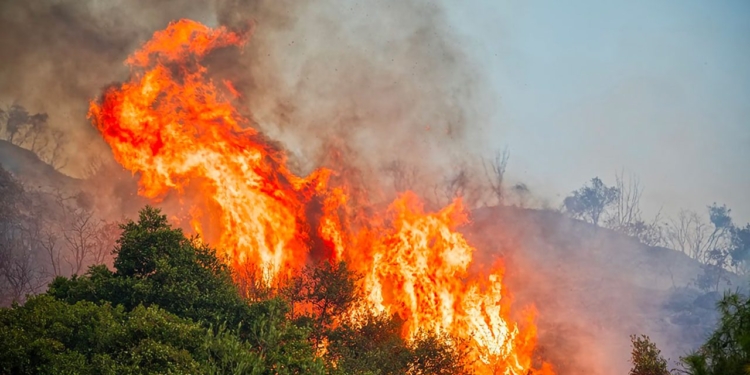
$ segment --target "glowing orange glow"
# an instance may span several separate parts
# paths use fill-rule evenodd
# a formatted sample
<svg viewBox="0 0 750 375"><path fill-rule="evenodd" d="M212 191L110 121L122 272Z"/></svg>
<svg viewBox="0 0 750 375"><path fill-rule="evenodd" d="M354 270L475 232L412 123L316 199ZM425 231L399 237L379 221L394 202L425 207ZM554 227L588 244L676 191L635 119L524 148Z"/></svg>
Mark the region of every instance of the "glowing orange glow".
<svg viewBox="0 0 750 375"><path fill-rule="evenodd" d="M399 315L406 321L404 336L411 339L421 332L449 335L467 341L477 374L553 374L550 366L543 363L540 370L533 370L532 355L537 341L532 311L521 326L511 321L503 287L501 266L486 275L471 275L468 271L475 250L456 229L469 221L467 211L459 200L437 212L426 212L418 196L407 192L391 204L389 211L366 218L366 225L353 226L352 221L363 221L363 210L353 213L348 187L329 184L332 172L322 168L305 177L297 177L287 168L285 153L268 143L233 106L231 100L242 95L229 80L214 85L199 60L214 49L243 45L248 36L221 28L212 29L193 21L181 20L154 34L153 38L126 60L132 69L130 81L106 90L102 98L90 105L89 117L111 147L117 161L140 177L140 194L158 201L169 193L199 195L188 210L190 229L212 243L226 262L237 269L260 267L263 281L270 284L296 271L308 261L312 248L323 250L324 256L332 260L346 260L350 266L364 275L362 287L369 305L360 308Z"/></svg>

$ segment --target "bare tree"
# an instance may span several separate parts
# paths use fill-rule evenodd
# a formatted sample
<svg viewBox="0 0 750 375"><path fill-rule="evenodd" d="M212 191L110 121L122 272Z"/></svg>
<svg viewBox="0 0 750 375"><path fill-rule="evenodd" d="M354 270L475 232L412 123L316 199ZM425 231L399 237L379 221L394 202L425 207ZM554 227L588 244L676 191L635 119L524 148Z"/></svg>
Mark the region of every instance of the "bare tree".
<svg viewBox="0 0 750 375"><path fill-rule="evenodd" d="M66 245L67 250L62 257L69 266L74 274L79 274L83 270L92 251L95 246L95 239L98 228L98 223L94 216L90 200L85 194L81 193L70 196L63 195L60 191L55 191L54 194L61 216L58 224L59 232Z"/></svg>
<svg viewBox="0 0 750 375"><path fill-rule="evenodd" d="M11 143L19 146L25 144L32 138L35 142L39 140L47 126L48 115L45 113L30 114L25 108L17 104L14 104L6 110L0 111L0 118L5 121L4 132L5 130L5 138Z"/></svg>
<svg viewBox="0 0 750 375"><path fill-rule="evenodd" d="M656 214L651 222L646 222L642 217L642 212L640 208L640 200L643 192L643 188L639 180L636 176L630 175L626 177L623 171L616 175L616 184L614 188L618 191L617 197L607 211L608 214L605 220L605 226L609 228L638 239L641 242L650 246L659 246L663 241L663 237L660 220L660 212Z"/></svg>
<svg viewBox="0 0 750 375"><path fill-rule="evenodd" d="M708 235L710 231L709 227L696 212L687 210L681 210L676 218L670 220L666 227L666 234L665 239L669 247L682 252L694 259L698 260L702 262L706 257L705 251L707 242Z"/></svg>
<svg viewBox="0 0 750 375"><path fill-rule="evenodd" d="M117 240L121 232L118 223L96 218L92 197L82 192L72 195L66 195L58 190L53 190L52 194L57 204L58 209L56 230L47 232L41 237L44 241L43 246L53 263L59 265L60 257L69 266L72 273L79 274L90 264L105 264L111 255ZM56 266L52 268L54 272L61 272L61 268Z"/></svg>
<svg viewBox="0 0 750 375"><path fill-rule="evenodd" d="M94 240L96 231L94 218L92 212L85 210L72 210L72 214L68 223L67 227L62 233L69 250L64 258L71 268L74 274L80 274L94 245Z"/></svg>
<svg viewBox="0 0 750 375"><path fill-rule="evenodd" d="M57 130L49 130L49 136L51 140L51 145L45 149L45 153L39 154L40 159L46 163L52 166L55 170L59 170L67 166L68 158L63 154L64 150L64 146L67 140L67 136L64 132Z"/></svg>
<svg viewBox="0 0 750 375"><path fill-rule="evenodd" d="M16 144L18 135L22 130L23 126L27 123L28 113L24 108L16 104L14 104L2 112L2 117L5 122L4 131L5 139L12 144Z"/></svg>
<svg viewBox="0 0 750 375"><path fill-rule="evenodd" d="M402 160L395 160L382 169L391 176L395 192L403 192L409 190L413 190L416 184L418 178L418 174L416 168L408 166Z"/></svg>
<svg viewBox="0 0 750 375"><path fill-rule="evenodd" d="M47 255L50 262L50 267L52 268L50 276L55 277L63 275L62 266L62 247L59 240L59 236L51 230L44 230L39 240L40 247L44 250Z"/></svg>
<svg viewBox="0 0 750 375"><path fill-rule="evenodd" d="M42 114L31 115L26 118L26 124L23 128L23 133L17 139L17 144L25 147L38 154L38 150L43 147L46 142L47 120L48 119L47 115L42 113Z"/></svg>
<svg viewBox="0 0 750 375"><path fill-rule="evenodd" d="M121 231L119 223L100 220L94 228L94 234L89 251L92 260L94 264L105 264L115 247L117 239L120 237Z"/></svg>
<svg viewBox="0 0 750 375"><path fill-rule="evenodd" d="M20 243L14 247L15 250L11 255L9 260L1 266L1 271L10 289L11 302L22 302L27 294L36 293L44 284L44 280L42 272L34 258L32 249L28 243Z"/></svg>
<svg viewBox="0 0 750 375"><path fill-rule="evenodd" d="M35 292L43 284L40 269L34 258L36 241L35 231L38 227L38 223L32 213L31 202L22 185L7 171L0 166L0 287L2 296L8 302L20 302L26 294Z"/></svg>
<svg viewBox="0 0 750 375"><path fill-rule="evenodd" d="M467 171L465 167L462 166L453 174L444 179L443 194L445 201L450 202L459 197L466 197L470 179Z"/></svg>
<svg viewBox="0 0 750 375"><path fill-rule="evenodd" d="M709 209L709 223L695 211L681 210L676 219L670 220L666 226L665 241L670 248L680 251L706 265L713 259L718 259L717 255L711 252L729 246L728 242L731 234L731 219L728 215L729 211L726 207L713 205Z"/></svg>
<svg viewBox="0 0 750 375"><path fill-rule="evenodd" d="M507 148L502 151L496 152L493 159L489 161L482 158L482 163L485 174L491 190L495 197L498 205L502 205L504 202L504 186L503 186L507 165L509 158L509 152Z"/></svg>
<svg viewBox="0 0 750 375"><path fill-rule="evenodd" d="M14 104L5 110L0 110L0 121L4 122L3 128L4 132L3 136L10 143L27 149L35 153L41 160L50 165L58 171L67 165L68 159L63 153L67 137L65 133L59 130L51 129L48 124L48 115L45 113L30 114L25 108L17 104Z"/></svg>
<svg viewBox="0 0 750 375"><path fill-rule="evenodd" d="M642 195L643 189L638 178L631 175L626 179L623 171L616 175L616 183L615 188L620 192L611 207L609 216L606 220L608 227L617 230L622 230L641 220L640 200Z"/></svg>
<svg viewBox="0 0 750 375"><path fill-rule="evenodd" d="M461 168L453 175L446 179L445 194L446 198L451 199L462 196L464 196L469 183L468 172L463 168Z"/></svg>
<svg viewBox="0 0 750 375"><path fill-rule="evenodd" d="M47 131L47 114L39 114L32 116L29 120L29 124L26 128L25 132L18 142L19 145L23 145L33 152L38 155L42 153L49 143L49 139Z"/></svg>

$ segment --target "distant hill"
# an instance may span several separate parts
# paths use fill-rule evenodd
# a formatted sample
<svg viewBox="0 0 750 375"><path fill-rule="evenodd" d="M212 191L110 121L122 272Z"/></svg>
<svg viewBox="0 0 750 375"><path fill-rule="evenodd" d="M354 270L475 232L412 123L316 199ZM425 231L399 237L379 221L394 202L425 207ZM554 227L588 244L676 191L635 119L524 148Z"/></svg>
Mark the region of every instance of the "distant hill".
<svg viewBox="0 0 750 375"><path fill-rule="evenodd" d="M51 166L38 158L36 154L28 150L0 139L0 164L16 176L29 189L38 189L44 192L57 190L66 195L76 194L82 192L89 194L100 216L112 220L119 220L125 217L136 217L138 210L147 204L147 200L137 196L137 180L131 173L115 163L112 159L103 158L101 167L94 175L87 179L80 179L71 177L56 170Z"/></svg>
<svg viewBox="0 0 750 375"><path fill-rule="evenodd" d="M490 264L494 254L502 255L506 264L506 282L517 306L533 304L537 308L541 343L559 366L565 368L564 373L621 374L629 372L630 334L646 334L655 340L667 357L675 360L698 347L713 328L716 321L715 303L720 297L720 293L699 291L692 283L702 271L700 264L683 253L664 248L646 246L634 239L616 232L566 217L558 212L502 207L475 209L472 223L466 230L468 238L479 248L480 264ZM729 274L730 284L723 283L719 289L745 287L747 282L735 274Z"/></svg>
<svg viewBox="0 0 750 375"><path fill-rule="evenodd" d="M0 165L15 175L27 185L31 187L44 186L53 186L62 189L76 189L80 188L81 180L73 178L58 171L48 164L39 159L35 153L4 140L0 140Z"/></svg>

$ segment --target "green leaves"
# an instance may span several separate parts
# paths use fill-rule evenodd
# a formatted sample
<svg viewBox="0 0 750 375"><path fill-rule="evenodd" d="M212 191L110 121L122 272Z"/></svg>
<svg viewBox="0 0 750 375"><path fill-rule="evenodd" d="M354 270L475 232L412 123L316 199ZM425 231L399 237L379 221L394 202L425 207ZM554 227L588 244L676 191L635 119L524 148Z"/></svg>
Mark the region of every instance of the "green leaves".
<svg viewBox="0 0 750 375"><path fill-rule="evenodd" d="M280 299L265 300L251 304L241 298L228 270L211 249L185 237L181 231L170 227L165 216L155 209L148 207L141 211L139 221L125 223L116 249L115 272L101 265L90 268L86 275L55 279L46 294L31 299L24 305L0 311L0 373L39 374L141 374L152 373L175 374L321 374L325 371L321 361L315 357L308 339L309 330L295 326L285 317L289 307Z"/></svg>
<svg viewBox="0 0 750 375"><path fill-rule="evenodd" d="M426 336L409 341L402 338L403 321L395 316L366 315L354 320L347 318L351 307L363 302L358 286L359 276L342 264L323 263L307 269L273 297L254 298L252 303L242 298L227 267L217 258L213 250L185 237L181 231L170 227L165 216L155 209L148 207L141 211L138 222L124 223L115 251L114 272L103 266L92 266L84 276L59 277L51 283L46 294L32 298L24 305L0 310L0 373L29 374L251 374L256 375L331 374L460 374L464 369L463 359L450 338Z"/></svg>
<svg viewBox="0 0 750 375"><path fill-rule="evenodd" d="M231 368L244 370L236 373L261 373L254 369L263 363L249 345L241 341L238 336L222 328L217 333L189 320L182 319L155 306L147 307L139 306L128 313L121 307L113 307L108 304L96 304L86 301L69 304L46 295L41 295L31 299L24 305L3 311L0 322L0 373L43 374L74 373L79 374L220 373L216 370Z"/></svg>
<svg viewBox="0 0 750 375"><path fill-rule="evenodd" d="M727 293L717 305L721 318L717 328L700 350L683 359L690 375L716 375L720 374L733 375L745 375L750 374L748 370L750 366L750 299L738 293Z"/></svg>
<svg viewBox="0 0 750 375"><path fill-rule="evenodd" d="M750 299L746 296L736 293L727 293L716 305L722 317L716 329L701 348L695 352L681 359L683 369L674 372L692 375L750 375ZM666 368L666 361L661 357L660 352L652 342L645 336L630 336L633 344L632 361L634 365L630 375L664 375L669 374Z"/></svg>
<svg viewBox="0 0 750 375"><path fill-rule="evenodd" d="M631 360L633 367L630 372L630 375L670 375L667 366L667 361L661 356L661 352L654 343L650 341L649 337L644 335L638 336L632 334L631 339L632 347Z"/></svg>
<svg viewBox="0 0 750 375"><path fill-rule="evenodd" d="M247 304L239 295L233 283L228 269L221 263L212 250L185 237L181 230L170 227L165 216L154 208L146 207L141 213L138 223L132 221L122 225L123 232L115 252L117 256L114 263L116 271L112 272L101 266L91 268L86 277L59 278L52 283L48 293L71 303L83 300L94 302L106 301L116 305L122 305L129 311L141 304L148 306L157 305L176 315L213 324L219 324L226 321L233 326L237 326L248 309Z"/></svg>

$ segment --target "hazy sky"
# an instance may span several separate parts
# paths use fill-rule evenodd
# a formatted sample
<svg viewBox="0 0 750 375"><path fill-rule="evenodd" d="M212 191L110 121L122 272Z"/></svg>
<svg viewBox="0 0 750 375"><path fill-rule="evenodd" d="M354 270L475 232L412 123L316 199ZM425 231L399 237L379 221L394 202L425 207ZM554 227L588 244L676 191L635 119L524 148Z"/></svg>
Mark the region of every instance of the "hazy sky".
<svg viewBox="0 0 750 375"><path fill-rule="evenodd" d="M661 207L670 215L682 207L703 211L710 202L726 203L732 210L736 221L750 222L750 54L750 1L639 0L635 1L523 1L467 0L447 4L453 25L464 36L474 57L481 63L481 76L489 80L499 98L491 134L498 147L510 147L509 173L533 189L557 200L598 174L606 183L614 183L614 173L622 168L638 175L645 188L643 203L651 214Z"/></svg>

